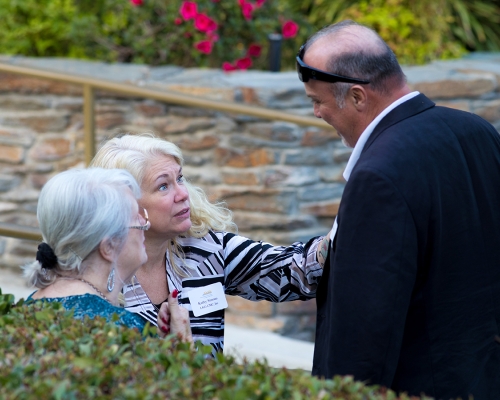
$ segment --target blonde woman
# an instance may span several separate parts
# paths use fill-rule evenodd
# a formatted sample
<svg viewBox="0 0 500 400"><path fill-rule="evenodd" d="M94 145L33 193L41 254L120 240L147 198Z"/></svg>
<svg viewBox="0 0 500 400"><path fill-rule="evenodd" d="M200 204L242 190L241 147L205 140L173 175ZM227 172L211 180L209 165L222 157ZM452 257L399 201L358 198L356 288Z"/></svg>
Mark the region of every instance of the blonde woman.
<svg viewBox="0 0 500 400"><path fill-rule="evenodd" d="M202 190L189 184L182 175L183 157L179 148L171 142L145 134L141 135L125 135L111 139L100 148L91 164L97 167L126 169L137 179L143 194L138 203L148 210L152 227L145 233L148 261L137 271L135 282L124 287L126 306L128 310L139 314L151 322L156 323L160 306L172 291L177 290L179 294L179 303L189 310L193 339L212 345L215 351L223 351L225 295L236 295L254 301L265 300L276 302L295 300L305 300L315 297L318 281L322 274L322 267L318 261L320 247L327 248L328 239L321 237L311 239L307 244L297 243L287 247L276 246L237 235L231 212L221 204L211 204Z"/></svg>

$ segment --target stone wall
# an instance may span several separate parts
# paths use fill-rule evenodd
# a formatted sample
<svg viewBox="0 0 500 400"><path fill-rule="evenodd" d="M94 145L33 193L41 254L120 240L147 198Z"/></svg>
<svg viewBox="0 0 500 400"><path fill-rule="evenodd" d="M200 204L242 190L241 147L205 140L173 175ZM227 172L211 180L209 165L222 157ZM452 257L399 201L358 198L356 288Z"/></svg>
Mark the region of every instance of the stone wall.
<svg viewBox="0 0 500 400"><path fill-rule="evenodd" d="M96 123L99 142L120 132L152 132L179 145L186 158L185 176L204 189L212 200L224 200L233 212L241 235L278 244L288 244L328 232L336 214L344 185L342 172L351 150L344 147L334 130L299 126L292 124L160 103L155 101L122 97L107 93L98 93L96 104ZM65 169L83 165L83 124L81 88L60 83L0 73L0 221L36 227L36 204L40 188L54 174ZM0 62L36 67L180 92L208 98L257 105L303 115L312 115L312 107L294 72L277 73L254 71L227 74L217 70L184 69L177 67L152 67L133 65L111 65L102 63L60 59L34 59L18 57L0 57ZM422 92L439 104L476 113L500 128L500 54L477 54L458 60L433 63L425 66L404 68L411 88ZM229 322L285 331L292 336L311 340L314 329L314 301L287 304L253 303L237 298L230 300ZM9 238L0 238L0 267L17 269L19 265L34 258L37 243Z"/></svg>

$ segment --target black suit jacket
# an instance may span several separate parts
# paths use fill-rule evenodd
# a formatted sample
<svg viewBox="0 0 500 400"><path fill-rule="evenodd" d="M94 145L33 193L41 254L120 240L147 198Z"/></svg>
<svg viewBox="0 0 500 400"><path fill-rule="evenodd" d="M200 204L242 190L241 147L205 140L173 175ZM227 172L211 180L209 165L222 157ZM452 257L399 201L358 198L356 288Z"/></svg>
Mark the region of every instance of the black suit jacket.
<svg viewBox="0 0 500 400"><path fill-rule="evenodd" d="M473 114L437 106L423 95L419 95L394 109L379 123L370 137L345 187L338 215L338 229L317 295L318 312L313 374L329 378L336 374L353 375L356 379L417 395L423 392L430 396L446 399L474 395L475 399L500 399L500 344L494 338L500 336L500 136L490 124Z"/></svg>

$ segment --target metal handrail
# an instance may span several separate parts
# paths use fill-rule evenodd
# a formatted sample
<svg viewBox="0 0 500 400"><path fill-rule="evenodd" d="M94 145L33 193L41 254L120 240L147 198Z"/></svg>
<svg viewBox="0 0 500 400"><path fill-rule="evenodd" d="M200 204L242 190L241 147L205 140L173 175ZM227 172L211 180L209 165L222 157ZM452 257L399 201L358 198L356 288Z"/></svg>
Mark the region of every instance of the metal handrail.
<svg viewBox="0 0 500 400"><path fill-rule="evenodd" d="M32 227L22 226L15 224L0 222L0 236L4 236L16 238L25 239L36 241L42 241L42 236L39 229Z"/></svg>
<svg viewBox="0 0 500 400"><path fill-rule="evenodd" d="M153 88L141 87L131 84L113 82L84 76L80 76L48 70L31 68L22 66L0 63L0 72L24 75L36 78L53 80L83 86L84 139L85 143L85 161L88 166L95 153L95 115L94 111L95 95L95 89L113 92L129 96L146 98L190 107L203 108L218 111L248 115L264 119L289 122L304 126L312 126L324 129L333 129L322 120L312 117L302 116L260 107L203 98L188 95L166 90L161 91ZM41 236L38 230L31 228L0 222L0 236L5 236L33 240L40 240Z"/></svg>

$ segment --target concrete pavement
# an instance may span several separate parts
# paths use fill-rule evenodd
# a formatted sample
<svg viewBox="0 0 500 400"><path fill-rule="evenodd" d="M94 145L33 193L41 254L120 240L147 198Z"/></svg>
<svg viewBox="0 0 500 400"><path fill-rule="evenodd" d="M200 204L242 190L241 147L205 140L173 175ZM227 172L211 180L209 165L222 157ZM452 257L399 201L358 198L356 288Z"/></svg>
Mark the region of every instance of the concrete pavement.
<svg viewBox="0 0 500 400"><path fill-rule="evenodd" d="M243 328L235 325L226 325L225 336L225 353L233 355L240 360L245 358L251 361L258 359L266 358L269 364L274 367L286 367L290 369L302 369L311 372L314 344L309 342L287 338L272 332L254 329ZM25 298L34 291L32 288L27 287L22 276L21 271L19 273L6 269L0 269L0 286L3 294L9 293L14 294L16 301L21 298Z"/></svg>

